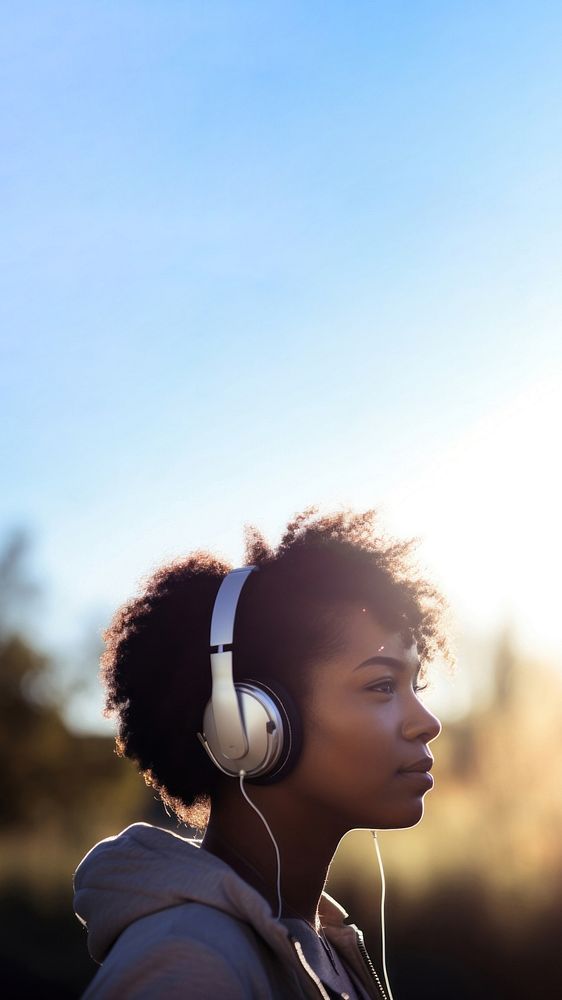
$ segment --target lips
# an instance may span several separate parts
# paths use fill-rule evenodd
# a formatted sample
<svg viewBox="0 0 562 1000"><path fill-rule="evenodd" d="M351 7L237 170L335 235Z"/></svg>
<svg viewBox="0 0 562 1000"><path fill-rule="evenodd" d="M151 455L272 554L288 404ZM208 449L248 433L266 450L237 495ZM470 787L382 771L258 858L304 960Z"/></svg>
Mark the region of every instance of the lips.
<svg viewBox="0 0 562 1000"><path fill-rule="evenodd" d="M430 756L424 756L424 757L414 762L399 769L401 773L427 773L433 765L433 758Z"/></svg>

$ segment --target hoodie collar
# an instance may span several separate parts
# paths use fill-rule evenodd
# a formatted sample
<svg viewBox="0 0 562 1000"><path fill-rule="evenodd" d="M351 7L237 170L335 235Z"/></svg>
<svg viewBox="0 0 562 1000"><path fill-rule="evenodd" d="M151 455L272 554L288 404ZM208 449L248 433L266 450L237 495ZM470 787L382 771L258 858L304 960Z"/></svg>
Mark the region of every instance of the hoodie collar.
<svg viewBox="0 0 562 1000"><path fill-rule="evenodd" d="M229 865L194 842L170 831L144 823L135 823L118 835L101 841L92 848L78 866L74 878L74 900L76 914L88 930L88 946L91 956L98 962L102 962L116 939L131 923L147 915L188 902L197 902L223 911L253 926L261 937L266 925L268 941L278 940L279 947L286 947L288 936L287 929L274 918L269 904L261 894L242 879ZM324 893L320 909L321 919L330 925L341 926L347 914L337 903Z"/></svg>

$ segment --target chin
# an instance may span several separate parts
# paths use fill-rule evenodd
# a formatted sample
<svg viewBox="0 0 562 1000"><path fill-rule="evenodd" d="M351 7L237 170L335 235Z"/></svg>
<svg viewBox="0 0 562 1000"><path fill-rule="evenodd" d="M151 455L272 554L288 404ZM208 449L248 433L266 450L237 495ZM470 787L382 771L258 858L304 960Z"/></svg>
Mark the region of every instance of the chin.
<svg viewBox="0 0 562 1000"><path fill-rule="evenodd" d="M398 813L382 822L380 821L372 826L373 829L382 830L390 830L407 829L417 826L422 820L424 813L424 803L422 798L406 808Z"/></svg>

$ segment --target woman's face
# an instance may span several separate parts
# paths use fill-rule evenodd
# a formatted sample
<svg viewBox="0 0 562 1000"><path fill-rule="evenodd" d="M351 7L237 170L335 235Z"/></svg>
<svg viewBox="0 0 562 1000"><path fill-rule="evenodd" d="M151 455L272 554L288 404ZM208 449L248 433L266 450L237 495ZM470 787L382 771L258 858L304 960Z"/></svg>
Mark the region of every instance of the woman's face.
<svg viewBox="0 0 562 1000"><path fill-rule="evenodd" d="M305 736L302 756L293 774L287 779L296 795L321 817L345 830L355 828L385 829L407 827L417 824L423 814L423 797L433 783L428 767L432 759L427 745L440 733L440 723L419 700L416 690L419 661L415 645L407 647L400 635L382 628L366 610L349 609L345 616L343 652L313 667L311 691L302 710Z"/></svg>

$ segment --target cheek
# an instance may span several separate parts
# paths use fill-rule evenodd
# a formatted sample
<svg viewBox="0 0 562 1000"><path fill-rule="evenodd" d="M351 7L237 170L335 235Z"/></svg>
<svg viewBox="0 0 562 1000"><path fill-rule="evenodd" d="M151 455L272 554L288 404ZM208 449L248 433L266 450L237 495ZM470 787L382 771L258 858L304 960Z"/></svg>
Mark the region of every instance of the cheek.
<svg viewBox="0 0 562 1000"><path fill-rule="evenodd" d="M322 777L325 781L346 780L353 787L363 783L376 784L378 779L382 781L395 769L393 747L393 723L389 714L385 717L375 717L372 706L356 698L341 699L336 704L322 704L323 712L319 711L319 705L305 722L305 738L302 762L303 770L311 780Z"/></svg>
<svg viewBox="0 0 562 1000"><path fill-rule="evenodd" d="M338 706L323 704L323 713L310 714L304 721L305 737L302 756L293 774L287 779L307 808L320 810L319 815L338 816L343 828L358 827L388 829L409 827L419 822L423 812L423 801L397 775L400 759L400 719L388 706L382 711L376 711L376 706L354 699L346 701L341 697Z"/></svg>

